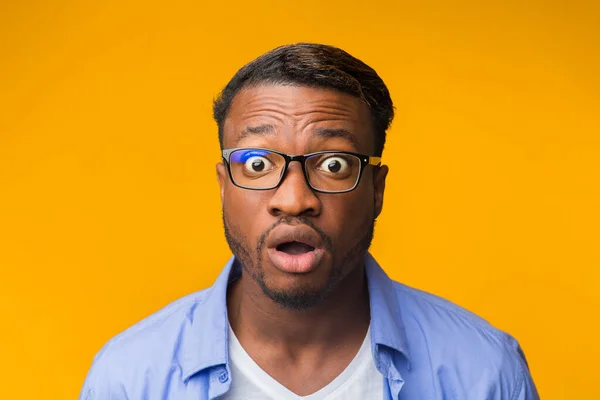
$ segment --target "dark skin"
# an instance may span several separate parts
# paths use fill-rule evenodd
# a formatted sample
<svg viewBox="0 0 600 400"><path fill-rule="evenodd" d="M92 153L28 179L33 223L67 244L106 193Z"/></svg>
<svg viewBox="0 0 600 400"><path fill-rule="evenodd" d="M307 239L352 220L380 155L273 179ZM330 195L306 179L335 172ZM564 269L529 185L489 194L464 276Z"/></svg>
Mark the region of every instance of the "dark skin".
<svg viewBox="0 0 600 400"><path fill-rule="evenodd" d="M314 393L328 384L343 371L355 356L365 337L370 321L368 297L364 272L365 238L382 209L387 167L367 167L356 189L348 193L326 194L315 192L308 186L299 163L290 163L287 175L278 188L265 191L256 191L239 188L231 182L224 164L218 163L217 168L225 224L231 234L244 249L244 255L234 254L242 261L243 272L241 278L229 286L227 303L229 323L245 350L262 369L293 392L302 396ZM359 98L329 89L276 85L262 85L242 90L234 99L224 125L224 148L243 147L263 147L295 155L324 150L348 151L375 156L373 131L368 107ZM262 234L283 218L291 225L298 225L307 220L327 235L336 251L327 251L315 270L305 273L293 273L282 271L271 264L265 254L257 254L257 242ZM329 288L323 299L304 309L293 309L280 305L267 295L253 276L258 268L262 273L265 285L271 290L278 292L308 291L317 293ZM319 129L343 130L346 134L328 135L319 134ZM334 283L330 280L334 268L339 278ZM268 126L272 128L247 129Z"/></svg>

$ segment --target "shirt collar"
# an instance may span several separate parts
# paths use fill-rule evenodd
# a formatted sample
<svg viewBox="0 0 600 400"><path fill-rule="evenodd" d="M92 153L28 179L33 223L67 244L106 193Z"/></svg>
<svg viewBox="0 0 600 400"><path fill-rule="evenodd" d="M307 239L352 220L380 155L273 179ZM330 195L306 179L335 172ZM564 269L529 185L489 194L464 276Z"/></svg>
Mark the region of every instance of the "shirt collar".
<svg viewBox="0 0 600 400"><path fill-rule="evenodd" d="M365 267L370 304L372 345L376 362L379 361L380 354L383 346L398 352L403 355L407 362L410 369L410 356L407 336L405 327L402 316L401 304L398 298L398 291L395 284L376 261L370 253L367 253L365 260ZM387 376L393 378L397 378L400 374L393 373L394 376ZM382 369L388 369L384 367L379 369L383 373ZM397 372L396 368L392 369Z"/></svg>
<svg viewBox="0 0 600 400"><path fill-rule="evenodd" d="M235 258L231 257L217 278L213 286L205 291L206 294L197 301L187 315L188 319L186 327L189 331L181 333L181 355L180 360L184 382L193 375L208 368L228 363L228 322L226 301L229 278L234 265Z"/></svg>
<svg viewBox="0 0 600 400"><path fill-rule="evenodd" d="M180 360L184 380L201 371L215 366L228 364L228 331L229 327L226 302L228 283L241 273L234 257L231 257L216 280L212 287L204 292L205 296L200 296L188 313L186 324L182 329ZM393 282L369 253L364 260L369 294L371 318L371 339L374 357L378 360L383 346L399 352L410 362L407 338L396 290ZM383 366L379 370L389 368Z"/></svg>

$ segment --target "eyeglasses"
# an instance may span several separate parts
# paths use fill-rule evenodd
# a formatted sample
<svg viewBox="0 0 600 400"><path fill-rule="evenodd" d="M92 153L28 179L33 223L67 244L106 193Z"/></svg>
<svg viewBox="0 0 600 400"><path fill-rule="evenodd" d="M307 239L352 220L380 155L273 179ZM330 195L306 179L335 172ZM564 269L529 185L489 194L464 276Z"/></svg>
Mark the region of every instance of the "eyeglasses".
<svg viewBox="0 0 600 400"><path fill-rule="evenodd" d="M243 188L253 190L270 190L278 187L284 179L290 163L297 160L301 165L308 185L315 191L325 193L341 193L351 191L357 187L363 171L367 165L379 166L382 158L342 151L323 151L302 155L290 155L264 148L233 148L222 150L222 156L228 168L230 178L234 185Z"/></svg>

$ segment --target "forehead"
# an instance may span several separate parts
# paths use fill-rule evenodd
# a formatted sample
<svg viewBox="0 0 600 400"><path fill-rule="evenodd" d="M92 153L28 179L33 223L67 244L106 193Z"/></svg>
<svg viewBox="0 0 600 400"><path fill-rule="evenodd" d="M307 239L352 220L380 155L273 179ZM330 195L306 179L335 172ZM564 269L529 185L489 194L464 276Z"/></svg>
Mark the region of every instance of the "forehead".
<svg viewBox="0 0 600 400"><path fill-rule="evenodd" d="M370 110L363 101L351 95L331 89L289 85L265 85L242 89L234 98L223 127L223 139L225 147L250 146L284 142L289 143L320 144L324 142L350 146L349 150L369 152L374 151L374 141Z"/></svg>

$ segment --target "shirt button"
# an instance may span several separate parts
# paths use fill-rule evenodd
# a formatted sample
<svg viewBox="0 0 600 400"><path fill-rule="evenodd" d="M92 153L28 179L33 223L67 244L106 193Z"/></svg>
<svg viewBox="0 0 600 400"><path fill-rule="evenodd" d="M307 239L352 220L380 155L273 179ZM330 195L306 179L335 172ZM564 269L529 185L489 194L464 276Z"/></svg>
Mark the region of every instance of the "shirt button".
<svg viewBox="0 0 600 400"><path fill-rule="evenodd" d="M224 383L228 381L228 373L227 371L223 371L219 374L218 379L220 383Z"/></svg>

